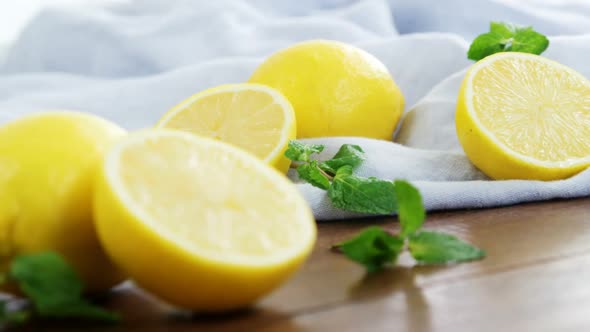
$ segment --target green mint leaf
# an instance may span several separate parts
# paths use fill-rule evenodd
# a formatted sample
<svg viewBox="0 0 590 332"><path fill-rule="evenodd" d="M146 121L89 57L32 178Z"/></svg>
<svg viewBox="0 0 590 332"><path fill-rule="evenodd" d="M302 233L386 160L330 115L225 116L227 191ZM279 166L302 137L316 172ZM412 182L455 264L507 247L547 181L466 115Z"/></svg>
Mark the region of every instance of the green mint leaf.
<svg viewBox="0 0 590 332"><path fill-rule="evenodd" d="M328 195L333 205L337 208L349 211L355 212L377 214L392 214L397 208L395 191L393 182L381 180L376 178L363 178L352 174L352 166L347 165L339 168L328 191Z"/></svg>
<svg viewBox="0 0 590 332"><path fill-rule="evenodd" d="M317 161L314 160L309 163L303 164L297 167L297 171L301 179L306 181L312 185L321 189L328 190L330 186L330 181L322 171L319 166Z"/></svg>
<svg viewBox="0 0 590 332"><path fill-rule="evenodd" d="M485 252L478 248L451 235L442 233L422 231L409 236L409 251L417 262L425 264L440 264L464 262L468 261L477 260L485 257Z"/></svg>
<svg viewBox="0 0 590 332"><path fill-rule="evenodd" d="M99 321L107 323L115 323L120 321L120 316L117 314L91 304L84 300L81 299L77 302L73 302L50 311L45 314L46 317L59 318L73 318L86 319L95 321Z"/></svg>
<svg viewBox="0 0 590 332"><path fill-rule="evenodd" d="M529 53L538 55L542 53L548 48L549 44L549 40L543 35L536 32L530 28L521 30L521 31L513 37L511 51L518 52Z"/></svg>
<svg viewBox="0 0 590 332"><path fill-rule="evenodd" d="M421 228L426 215L421 196L418 190L408 182L401 180L396 180L394 183L395 196L397 201L398 209L397 207L399 221L401 226L401 236L405 237L412 234Z"/></svg>
<svg viewBox="0 0 590 332"><path fill-rule="evenodd" d="M337 171L335 175L337 176L335 177L342 177L349 176L353 174L353 167L348 165L347 165L340 167Z"/></svg>
<svg viewBox="0 0 590 332"><path fill-rule="evenodd" d="M543 35L533 30L532 27L521 27L511 24L496 22L490 22L490 32L479 35L472 43L468 51L468 58L477 61L482 59L492 54L500 52L520 52L536 54L540 54L545 51L549 44L549 40Z"/></svg>
<svg viewBox="0 0 590 332"><path fill-rule="evenodd" d="M501 36L504 38L510 38L514 36L521 27L511 23L497 22L490 22L490 32Z"/></svg>
<svg viewBox="0 0 590 332"><path fill-rule="evenodd" d="M297 161L308 162L310 159L310 155L315 153L319 153L323 151L324 147L323 145L310 145L302 143L297 141L292 140L288 143L288 147L284 155L288 158L293 161Z"/></svg>
<svg viewBox="0 0 590 332"><path fill-rule="evenodd" d="M486 33L478 36L476 38L472 43L468 51L468 59L476 61L480 60L490 55L501 52L505 51L503 44L502 46L503 37L497 34L493 33Z"/></svg>
<svg viewBox="0 0 590 332"><path fill-rule="evenodd" d="M344 144L334 156L332 159L323 162L319 165L323 170L332 174L336 174L338 169L343 166L351 166L353 169L360 165L365 159L364 152L360 146L348 144Z"/></svg>
<svg viewBox="0 0 590 332"><path fill-rule="evenodd" d="M351 260L356 262L365 266L368 272L375 272L383 268L387 264L394 264L399 254L402 250L404 245L404 240L398 236L389 234L382 229L374 226L365 229L359 234L353 238L335 246L340 249L343 254Z"/></svg>
<svg viewBox="0 0 590 332"><path fill-rule="evenodd" d="M75 317L114 322L119 319L118 315L94 306L82 299L83 285L79 277L69 264L60 256L51 252L40 253L15 257L10 265L9 277L18 283L22 291L30 298L36 311L40 316L60 318L67 317Z"/></svg>
<svg viewBox="0 0 590 332"><path fill-rule="evenodd" d="M46 252L37 254L27 255L16 257L11 264L9 272L10 278L18 282L21 289L34 303L40 314L44 314L45 308L52 308L66 302L72 302L72 299L78 300L82 295L83 287L82 283L72 268L61 257L54 253Z"/></svg>

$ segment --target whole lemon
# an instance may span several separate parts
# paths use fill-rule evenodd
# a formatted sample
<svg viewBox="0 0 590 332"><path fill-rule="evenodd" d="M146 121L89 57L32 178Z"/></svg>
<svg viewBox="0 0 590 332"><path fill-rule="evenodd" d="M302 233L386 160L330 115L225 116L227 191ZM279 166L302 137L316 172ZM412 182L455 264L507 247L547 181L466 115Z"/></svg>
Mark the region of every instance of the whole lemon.
<svg viewBox="0 0 590 332"><path fill-rule="evenodd" d="M274 53L255 70L249 81L274 87L283 93L292 104L296 114L298 137L302 138L332 136L359 136L382 139L391 139L402 113L404 105L403 95L383 63L370 54L356 47L335 41L315 40L300 43Z"/></svg>
<svg viewBox="0 0 590 332"><path fill-rule="evenodd" d="M20 254L44 251L54 251L60 253L75 269L85 282L88 291L104 290L123 280L123 275L106 256L96 236L91 209L94 178L104 154L111 143L124 135L125 131L116 125L95 116L73 112L45 112L24 117L0 127L0 272L6 272L12 258Z"/></svg>

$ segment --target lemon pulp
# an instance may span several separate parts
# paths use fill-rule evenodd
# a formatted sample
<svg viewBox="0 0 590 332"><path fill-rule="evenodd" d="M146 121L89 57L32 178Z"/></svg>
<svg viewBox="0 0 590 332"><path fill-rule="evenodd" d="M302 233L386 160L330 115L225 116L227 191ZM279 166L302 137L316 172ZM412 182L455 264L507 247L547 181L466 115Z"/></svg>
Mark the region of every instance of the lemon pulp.
<svg viewBox="0 0 590 332"><path fill-rule="evenodd" d="M549 180L567 177L587 167L590 162L590 82L581 75L563 65L539 56L520 53L501 53L486 58L473 66L466 75L461 89L457 110L457 130L460 141L468 157L481 169L490 176L498 179L515 178Z"/></svg>
<svg viewBox="0 0 590 332"><path fill-rule="evenodd" d="M290 139L294 139L296 134L296 122L292 107L288 100L276 90L259 84L231 84L208 89L189 98L165 114L157 126L161 128L178 129L220 140L248 151L285 173L290 165L289 160L283 155Z"/></svg>
<svg viewBox="0 0 590 332"><path fill-rule="evenodd" d="M188 308L209 311L231 309L247 305L279 285L297 268L312 249L315 238L315 224L309 208L295 187L284 176L249 154L224 143L178 131L154 130L133 134L116 146L109 154L98 182L95 203L99 235L109 254L139 284L169 302Z"/></svg>

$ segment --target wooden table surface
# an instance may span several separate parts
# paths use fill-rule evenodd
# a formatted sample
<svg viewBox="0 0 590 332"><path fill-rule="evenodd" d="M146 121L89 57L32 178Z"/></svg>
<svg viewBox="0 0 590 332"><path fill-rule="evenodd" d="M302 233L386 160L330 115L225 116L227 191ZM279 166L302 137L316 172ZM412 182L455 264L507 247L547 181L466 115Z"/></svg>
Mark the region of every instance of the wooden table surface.
<svg viewBox="0 0 590 332"><path fill-rule="evenodd" d="M495 209L433 213L427 218L426 227L452 233L485 249L489 255L484 261L445 267L412 266L410 257L401 257L401 265L368 277L361 267L330 251L331 244L347 238L367 225L378 224L391 230L398 230L396 218L387 218L325 222L319 222L319 239L312 257L294 278L252 309L232 314L216 316L200 316L180 313L133 288L115 292L105 300L107 306L122 313L125 322L115 327L95 327L57 323L40 323L26 329L37 331L91 330L98 331L166 331L170 332L201 331L281 331L469 331L590 331L590 199L573 200L529 204Z"/></svg>

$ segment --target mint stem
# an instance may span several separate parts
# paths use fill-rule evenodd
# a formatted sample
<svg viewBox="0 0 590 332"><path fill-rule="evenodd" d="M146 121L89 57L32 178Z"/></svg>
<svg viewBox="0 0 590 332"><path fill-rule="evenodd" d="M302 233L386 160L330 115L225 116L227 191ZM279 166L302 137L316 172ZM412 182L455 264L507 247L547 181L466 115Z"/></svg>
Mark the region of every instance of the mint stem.
<svg viewBox="0 0 590 332"><path fill-rule="evenodd" d="M292 161L290 167L290 168L295 169L304 164L306 164L309 162L302 162ZM332 181L334 177L331 175L325 172L324 170L320 169L320 173L328 179L328 180Z"/></svg>
<svg viewBox="0 0 590 332"><path fill-rule="evenodd" d="M321 174L326 177L331 181L335 178L334 177L330 175L321 169L320 170Z"/></svg>

